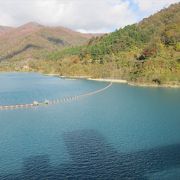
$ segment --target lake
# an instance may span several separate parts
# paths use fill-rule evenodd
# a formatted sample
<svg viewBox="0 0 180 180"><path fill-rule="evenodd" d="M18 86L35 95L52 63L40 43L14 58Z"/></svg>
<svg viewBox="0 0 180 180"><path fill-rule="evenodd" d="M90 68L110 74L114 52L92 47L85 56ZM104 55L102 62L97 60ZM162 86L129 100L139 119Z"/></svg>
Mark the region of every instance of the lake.
<svg viewBox="0 0 180 180"><path fill-rule="evenodd" d="M0 179L35 179L107 179L164 179L171 180L180 178L180 89L135 87L124 84L113 84L110 88L98 94L87 97L74 101L67 102L54 105L36 107L28 109L4 110L0 110ZM58 77L51 77L33 73L0 73L0 105L10 105L26 103L31 103L35 100L40 101L48 100L78 95L104 88L108 83L84 80L62 79Z"/></svg>

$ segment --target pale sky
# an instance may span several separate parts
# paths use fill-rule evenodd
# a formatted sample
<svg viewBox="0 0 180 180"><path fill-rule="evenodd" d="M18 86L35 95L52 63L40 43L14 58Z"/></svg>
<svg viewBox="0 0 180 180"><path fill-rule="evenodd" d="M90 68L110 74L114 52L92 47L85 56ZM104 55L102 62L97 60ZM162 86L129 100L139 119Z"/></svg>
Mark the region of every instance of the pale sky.
<svg viewBox="0 0 180 180"><path fill-rule="evenodd" d="M137 22L145 17L147 17L152 14L163 8L168 6L173 3L180 2L180 0L0 0L0 25L13 26L19 26L26 23L31 21L50 26L64 26L77 31L86 32L96 33L103 32L110 32L130 24Z"/></svg>

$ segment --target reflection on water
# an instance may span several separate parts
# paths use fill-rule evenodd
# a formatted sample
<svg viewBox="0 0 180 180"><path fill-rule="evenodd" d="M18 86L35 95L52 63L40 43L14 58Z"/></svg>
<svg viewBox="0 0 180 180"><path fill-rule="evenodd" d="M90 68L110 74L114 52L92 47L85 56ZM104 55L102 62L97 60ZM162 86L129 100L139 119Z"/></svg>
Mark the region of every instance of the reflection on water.
<svg viewBox="0 0 180 180"><path fill-rule="evenodd" d="M94 130L78 130L80 131L67 132L63 134L63 138L67 151L71 157L71 161L65 164L61 164L55 167L51 165L50 160L48 155L32 156L24 159L22 166L22 170L20 174L0 175L0 179L17 180L21 179L25 180L54 179L117 179L148 179L147 174L155 173L174 168L180 167L180 144L171 145L167 146L159 147L143 151L136 152L132 153L121 153L116 151L98 131Z"/></svg>

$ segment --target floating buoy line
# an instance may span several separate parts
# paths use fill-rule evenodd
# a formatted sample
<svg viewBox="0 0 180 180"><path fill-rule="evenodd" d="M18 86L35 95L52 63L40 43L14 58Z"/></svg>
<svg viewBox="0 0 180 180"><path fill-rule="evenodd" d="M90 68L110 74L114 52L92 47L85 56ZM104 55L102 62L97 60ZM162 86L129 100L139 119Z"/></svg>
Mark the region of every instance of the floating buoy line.
<svg viewBox="0 0 180 180"><path fill-rule="evenodd" d="M101 89L84 94L75 96L61 98L53 100L46 100L43 102L34 101L34 102L29 104L25 104L9 105L0 105L0 110L4 110L17 109L29 108L48 105L53 105L63 103L69 102L81 99L82 98L83 98L94 95L100 93L104 91L112 86L112 82L110 82L107 86Z"/></svg>

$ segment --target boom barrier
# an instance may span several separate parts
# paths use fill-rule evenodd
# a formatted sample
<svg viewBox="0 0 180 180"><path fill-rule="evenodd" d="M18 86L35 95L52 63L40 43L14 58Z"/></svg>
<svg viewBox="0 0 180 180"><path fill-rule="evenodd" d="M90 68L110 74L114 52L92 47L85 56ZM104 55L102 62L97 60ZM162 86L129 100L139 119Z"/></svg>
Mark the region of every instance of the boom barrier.
<svg viewBox="0 0 180 180"><path fill-rule="evenodd" d="M112 86L112 82L110 82L107 86L101 89L87 93L80 95L75 96L67 97L51 100L47 100L43 102L39 102L35 101L32 103L28 104L24 104L8 105L0 105L0 110L7 110L16 109L29 108L41 106L46 105L51 105L58 104L62 103L69 102L81 99L82 98L83 98L97 94L102 92L106 90Z"/></svg>

